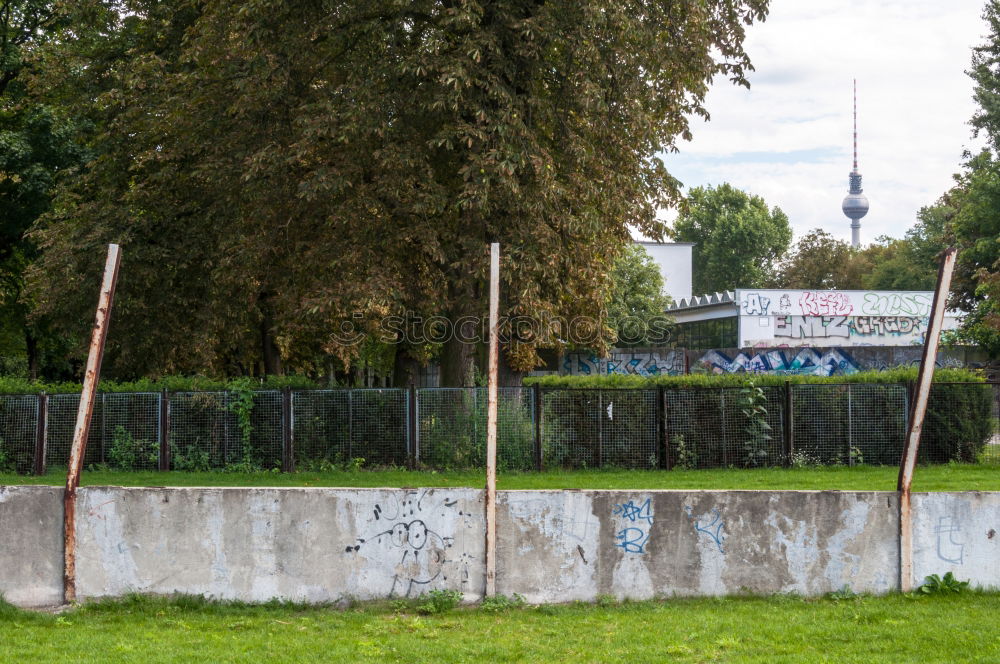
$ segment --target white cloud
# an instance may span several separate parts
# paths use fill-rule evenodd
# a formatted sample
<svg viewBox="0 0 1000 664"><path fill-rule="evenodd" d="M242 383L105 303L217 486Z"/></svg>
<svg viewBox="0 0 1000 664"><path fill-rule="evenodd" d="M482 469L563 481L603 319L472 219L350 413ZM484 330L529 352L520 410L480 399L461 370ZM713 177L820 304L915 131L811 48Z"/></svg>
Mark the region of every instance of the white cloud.
<svg viewBox="0 0 1000 664"><path fill-rule="evenodd" d="M963 149L975 146L968 123L974 110L971 79L963 73L969 66L972 47L982 42L981 0L878 2L870 0L772 0L769 20L748 30L746 47L757 70L750 75L751 91L718 80L706 99L711 121L692 120L694 141L680 144L680 154L665 155L666 166L688 187L726 182L764 197L770 206L779 206L788 214L797 237L817 226L849 241L849 220L839 211L851 165L852 79L858 79L859 168L872 209L862 221L863 242L882 234L900 237L914 222L918 208L932 203L951 186L951 175L959 169Z"/></svg>

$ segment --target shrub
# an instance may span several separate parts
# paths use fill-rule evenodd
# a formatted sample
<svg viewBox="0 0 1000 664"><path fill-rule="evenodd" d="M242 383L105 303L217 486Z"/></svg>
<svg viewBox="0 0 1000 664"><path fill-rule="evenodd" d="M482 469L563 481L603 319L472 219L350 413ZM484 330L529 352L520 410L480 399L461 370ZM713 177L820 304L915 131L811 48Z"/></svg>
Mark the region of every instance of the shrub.
<svg viewBox="0 0 1000 664"><path fill-rule="evenodd" d="M119 425L115 428L111 445L107 452L108 466L118 470L134 470L145 467L156 467L159 459L159 447L157 443L134 438L124 427Z"/></svg>

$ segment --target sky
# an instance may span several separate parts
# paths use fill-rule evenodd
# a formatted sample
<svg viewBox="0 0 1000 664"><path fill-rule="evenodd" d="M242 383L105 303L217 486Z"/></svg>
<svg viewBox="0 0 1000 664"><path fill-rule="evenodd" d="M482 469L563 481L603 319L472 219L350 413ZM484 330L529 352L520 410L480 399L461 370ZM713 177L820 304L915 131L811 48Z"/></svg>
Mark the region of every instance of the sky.
<svg viewBox="0 0 1000 664"><path fill-rule="evenodd" d="M778 206L788 215L796 240L813 228L822 228L837 238L850 242L850 222L840 210L852 164L852 80L857 78L859 167L871 211L861 221L861 240L864 245L880 235L900 237L914 224L919 209L936 201L952 185L952 175L960 169L963 150L977 147L968 122L974 111L971 80L964 72L970 67L971 47L982 42L986 29L980 17L984 0L772 0L767 21L748 28L745 47L757 71L749 73L750 91L717 77L706 100L711 121L691 118L693 141L678 143L680 153L663 155L668 170L688 187L727 183L764 198L769 206ZM667 209L661 215L670 220L676 213Z"/></svg>

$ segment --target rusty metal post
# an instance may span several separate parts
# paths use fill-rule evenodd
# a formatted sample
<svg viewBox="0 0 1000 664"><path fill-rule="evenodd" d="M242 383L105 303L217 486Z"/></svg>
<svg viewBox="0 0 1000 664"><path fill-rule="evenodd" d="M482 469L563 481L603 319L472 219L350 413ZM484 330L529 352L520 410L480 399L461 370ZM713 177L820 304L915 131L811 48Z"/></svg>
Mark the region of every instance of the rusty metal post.
<svg viewBox="0 0 1000 664"><path fill-rule="evenodd" d="M158 427L159 439L159 450L158 469L163 472L169 471L170 465L171 451L169 441L170 417L170 400L168 391L164 388L159 395L159 423Z"/></svg>
<svg viewBox="0 0 1000 664"><path fill-rule="evenodd" d="M44 391L37 396L37 408L36 431L32 471L34 475L44 475L46 471L47 435L48 413L48 396Z"/></svg>
<svg viewBox="0 0 1000 664"><path fill-rule="evenodd" d="M103 279L80 400L69 461L64 498L64 599L68 603L76 600L75 519L76 495L82 469L102 360L120 263L120 250L118 245L110 244Z"/></svg>
<svg viewBox="0 0 1000 664"><path fill-rule="evenodd" d="M486 581L485 596L491 597L496 595L496 472L498 397L498 359L499 259L499 244L495 242L490 244L489 324L488 396L487 415L487 443L485 513L486 519L486 549L485 553Z"/></svg>
<svg viewBox="0 0 1000 664"><path fill-rule="evenodd" d="M911 406L906 443L900 465L897 488L899 494L900 526L900 591L909 592L913 586L913 552L911 500L911 488L918 452L922 427L930 392L941 329L957 251L953 246L946 250L942 257L920 366L915 394Z"/></svg>

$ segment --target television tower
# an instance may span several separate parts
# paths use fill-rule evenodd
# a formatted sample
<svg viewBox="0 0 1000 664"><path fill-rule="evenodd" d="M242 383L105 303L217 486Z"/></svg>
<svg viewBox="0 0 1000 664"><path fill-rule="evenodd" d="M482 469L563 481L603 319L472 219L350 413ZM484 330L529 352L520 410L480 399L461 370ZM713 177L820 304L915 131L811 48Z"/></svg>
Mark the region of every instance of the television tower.
<svg viewBox="0 0 1000 664"><path fill-rule="evenodd" d="M869 209L869 203L867 198L862 192L862 177L858 170L857 147L857 109L856 78L854 84L854 129L853 140L854 150L853 169L849 175L849 194L843 199L842 210L846 216L852 220L851 226L852 236L852 246L856 248L860 246L860 219L866 215Z"/></svg>

